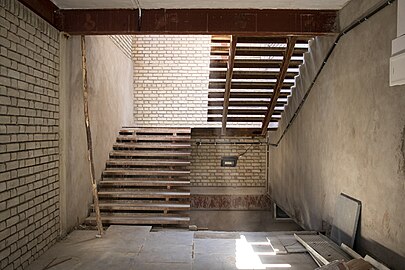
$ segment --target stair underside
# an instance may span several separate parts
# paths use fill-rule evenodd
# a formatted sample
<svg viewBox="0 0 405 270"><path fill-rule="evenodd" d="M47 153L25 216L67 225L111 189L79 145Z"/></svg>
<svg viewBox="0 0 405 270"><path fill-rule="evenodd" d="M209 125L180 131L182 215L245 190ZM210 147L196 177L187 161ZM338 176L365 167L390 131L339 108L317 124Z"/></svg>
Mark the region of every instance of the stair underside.
<svg viewBox="0 0 405 270"><path fill-rule="evenodd" d="M233 40L230 35L212 35L211 40L208 109L207 122L221 123L225 119L228 126L246 125L261 128L267 117L270 117L269 127L276 129L281 118L280 114L288 103L288 98L293 92L292 88L295 84L295 78L299 73L299 69L303 61L304 54L308 52L308 37L298 37L291 53L292 57L286 60L289 36L273 37L245 37L237 36L236 41L236 46L232 46ZM276 107L270 106L272 101ZM231 61L228 56L234 56ZM225 105L228 109L224 110ZM229 89L225 88L230 85Z"/></svg>

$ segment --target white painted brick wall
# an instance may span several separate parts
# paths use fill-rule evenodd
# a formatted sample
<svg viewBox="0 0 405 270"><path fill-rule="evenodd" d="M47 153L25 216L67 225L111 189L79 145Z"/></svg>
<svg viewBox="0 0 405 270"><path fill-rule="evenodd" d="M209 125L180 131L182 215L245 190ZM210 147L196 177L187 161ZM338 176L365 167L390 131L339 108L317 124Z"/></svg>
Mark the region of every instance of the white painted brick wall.
<svg viewBox="0 0 405 270"><path fill-rule="evenodd" d="M21 269L36 258L54 243L58 235L59 223L59 195L58 155L59 95L58 91L59 63L59 32L15 0L0 0L0 153L0 269Z"/></svg>
<svg viewBox="0 0 405 270"><path fill-rule="evenodd" d="M241 142L246 143L256 143L260 142L264 143L264 139L243 139L239 138L229 139L205 139L192 137L192 150L190 172L190 179L192 187L264 187L266 184L266 144L236 144ZM247 150L247 152L238 159L236 167L221 167L221 156L238 156Z"/></svg>
<svg viewBox="0 0 405 270"><path fill-rule="evenodd" d="M134 121L136 126L187 126L192 127L207 126L208 87L210 50L210 36L196 35L138 35L133 38L134 76Z"/></svg>

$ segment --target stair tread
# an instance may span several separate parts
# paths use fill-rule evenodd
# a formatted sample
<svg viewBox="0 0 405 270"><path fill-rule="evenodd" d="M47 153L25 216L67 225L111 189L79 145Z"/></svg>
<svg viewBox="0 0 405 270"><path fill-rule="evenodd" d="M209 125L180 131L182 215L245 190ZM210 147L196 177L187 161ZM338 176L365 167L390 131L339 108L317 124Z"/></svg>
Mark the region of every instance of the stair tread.
<svg viewBox="0 0 405 270"><path fill-rule="evenodd" d="M154 180L150 181L146 180L142 181L112 181L104 180L100 182L101 187L102 186L181 186L185 186L190 185L190 181L156 181Z"/></svg>
<svg viewBox="0 0 405 270"><path fill-rule="evenodd" d="M110 156L123 156L140 157L144 157L148 156L157 157L166 156L170 157L179 156L190 156L192 152L187 152L181 151L183 152L177 151L173 152L169 151L148 151L142 150L144 151L137 150L137 152L129 151L123 151L116 150L111 152L110 151Z"/></svg>
<svg viewBox="0 0 405 270"><path fill-rule="evenodd" d="M187 134L191 133L191 129L189 128L163 128L143 127L135 127L125 126L119 131L122 132L128 132L147 133L174 133Z"/></svg>
<svg viewBox="0 0 405 270"><path fill-rule="evenodd" d="M107 165L132 165L157 166L186 166L190 164L190 161L184 160L172 160L174 159L168 160L164 160L144 159L140 160L122 159L110 159L107 161Z"/></svg>
<svg viewBox="0 0 405 270"><path fill-rule="evenodd" d="M102 215L101 217L103 224L186 224L190 222L190 218L181 216L108 216ZM95 217L91 216L85 219L85 223L95 224Z"/></svg>
<svg viewBox="0 0 405 270"><path fill-rule="evenodd" d="M135 177L137 178L131 177L115 177L111 176L113 177L103 178L102 182L105 181L125 181L129 182L146 181L189 181L189 179L187 178L176 177L174 180L172 177L166 177L168 176L162 177L157 177L159 176L153 177Z"/></svg>
<svg viewBox="0 0 405 270"><path fill-rule="evenodd" d="M158 190L132 190L130 191L99 191L98 194L101 195L116 195L114 194L121 195L126 195L139 194L143 194L170 195L190 195L190 192L175 191L165 190L166 191Z"/></svg>
<svg viewBox="0 0 405 270"><path fill-rule="evenodd" d="M133 143L129 142L124 142L126 143L116 143L112 146L115 148L122 148L141 149L180 149L191 148L191 144L176 144L174 143L166 144L160 143L162 144L152 143L136 143L138 142Z"/></svg>
<svg viewBox="0 0 405 270"><path fill-rule="evenodd" d="M153 175L151 176L158 175L169 175L173 176L184 175L189 175L191 171L173 171L153 170L149 170L129 169L124 170L120 169L114 170L111 168L109 168L103 172L103 176L110 176L108 175L118 176L122 175L123 176L129 175L140 176Z"/></svg>
<svg viewBox="0 0 405 270"><path fill-rule="evenodd" d="M132 135L119 135L116 140L122 140L141 141L190 141L192 136L188 135L182 135L178 136L168 135L154 135L150 136L146 135L136 135L130 134Z"/></svg>
<svg viewBox="0 0 405 270"><path fill-rule="evenodd" d="M111 208L117 207L115 208L123 208L127 207L129 208L136 207L140 207L161 208L180 208L185 209L190 208L190 204L184 203L163 202L155 202L143 201L127 203L111 202L103 202L101 200L99 204L100 208L112 207Z"/></svg>

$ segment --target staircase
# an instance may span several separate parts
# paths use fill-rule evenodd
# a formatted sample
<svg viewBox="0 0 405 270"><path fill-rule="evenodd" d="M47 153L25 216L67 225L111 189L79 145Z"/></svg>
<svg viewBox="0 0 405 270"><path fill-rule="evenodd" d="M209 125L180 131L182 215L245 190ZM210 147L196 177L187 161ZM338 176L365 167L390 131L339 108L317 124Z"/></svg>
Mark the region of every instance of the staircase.
<svg viewBox="0 0 405 270"><path fill-rule="evenodd" d="M189 157L191 153L191 130L187 128L142 128L124 127L119 133L119 135L108 160L100 182L98 191L101 214L103 225L117 224L136 225L142 224L147 225L188 225L190 220L188 214L190 204ZM94 210L86 220L86 224L95 225L95 220Z"/></svg>
<svg viewBox="0 0 405 270"><path fill-rule="evenodd" d="M231 85L227 115L227 121L231 127L240 125L252 127L261 127L268 109L285 57L287 46L287 37L245 37L239 36L237 40L233 70L231 78ZM223 108L225 96L226 76L228 68L228 60L230 53L231 35L213 35L211 39L208 114L208 122L222 123L224 109ZM271 115L269 129L276 130L289 97L292 93L291 88L295 83L295 78L299 73L299 68L303 63L303 56L308 50L308 37L297 37L292 56L288 63L288 68L283 80L280 91L273 114Z"/></svg>

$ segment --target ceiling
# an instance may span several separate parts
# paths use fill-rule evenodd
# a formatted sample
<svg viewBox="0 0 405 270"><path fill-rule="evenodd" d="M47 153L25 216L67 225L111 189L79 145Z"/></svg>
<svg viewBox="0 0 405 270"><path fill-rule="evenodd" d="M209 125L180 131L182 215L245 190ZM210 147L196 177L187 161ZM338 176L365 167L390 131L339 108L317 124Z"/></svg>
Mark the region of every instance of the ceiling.
<svg viewBox="0 0 405 270"><path fill-rule="evenodd" d="M159 8L172 9L179 9L183 8L187 9L198 8L214 8L218 9L225 8L260 9L340 9L350 0L246 0L242 1L228 0L224 0L220 1L216 0L138 0L142 9L155 9ZM136 8L136 0L65 0L52 0L60 9L92 9L115 8Z"/></svg>

